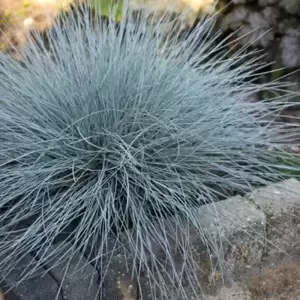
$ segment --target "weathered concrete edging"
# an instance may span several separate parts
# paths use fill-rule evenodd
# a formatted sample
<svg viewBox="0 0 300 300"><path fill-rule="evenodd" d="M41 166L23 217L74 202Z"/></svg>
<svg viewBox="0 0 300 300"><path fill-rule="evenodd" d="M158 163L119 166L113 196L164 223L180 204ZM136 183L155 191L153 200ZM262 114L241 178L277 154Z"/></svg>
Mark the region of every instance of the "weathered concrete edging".
<svg viewBox="0 0 300 300"><path fill-rule="evenodd" d="M203 219L203 230L212 238L217 238L222 241L220 249L215 249L208 258L207 253L207 248L199 238L198 234L190 233L190 240L199 255L199 280L208 286L211 279L216 281L214 292L223 284L223 280L241 281L250 274L257 272L263 263L273 261L284 256L294 257L300 250L300 182L294 179L290 179L285 181L255 190L244 197L238 196L216 203L207 205L200 208ZM85 268L84 275L80 272L62 276L59 269L53 269L51 275L38 279L31 279L29 284L24 283L14 289L14 294L18 295L20 300L60 299L77 300L84 300L88 294L89 300L97 299L110 300L136 300L140 298L135 280L131 278L131 274L127 272L127 262L121 254L114 257L115 261L107 272L107 279L102 292L97 294L97 287L99 280L95 280L95 271L93 267ZM139 292L144 299L155 300L160 298L154 298L146 279L144 290ZM213 261L220 260L224 263L225 269L213 272L210 264L206 260ZM15 272L6 278L7 285L12 286L17 282L21 273ZM57 299L53 296L60 286L57 281L63 277L66 279L61 283L66 295L60 295ZM15 300L16 298L8 295L6 300ZM43 286L42 295L39 286ZM160 249L156 249L158 257ZM187 296L190 288L187 286ZM72 262L76 267L77 261Z"/></svg>
<svg viewBox="0 0 300 300"><path fill-rule="evenodd" d="M297 255L300 250L300 182L294 179L291 179L255 190L244 197L238 196L216 203L207 205L200 208L202 216L209 216L203 219L203 230L209 234L209 238L214 238L223 240L220 249L213 249L214 253L208 257L207 248L199 238L199 234L190 232L190 241L195 249L199 250L199 281L206 285L210 285L213 279L215 288L209 289L215 293L224 284L224 280L230 282L242 281L249 276L259 272L261 266L267 262L272 262L287 256ZM142 292L143 299L156 300L150 292L150 285L146 283ZM220 272L212 269L216 266L211 266L210 261L215 262L222 260L223 268ZM139 298L134 293L131 297L117 298L119 299L134 300ZM129 274L123 273L123 278L129 282ZM189 287L187 287L186 295L189 295ZM122 266L122 260L119 260L119 265ZM191 291L190 299L194 299ZM156 249L158 256L160 249ZM115 292L110 291L110 296ZM201 291L198 296L201 297Z"/></svg>

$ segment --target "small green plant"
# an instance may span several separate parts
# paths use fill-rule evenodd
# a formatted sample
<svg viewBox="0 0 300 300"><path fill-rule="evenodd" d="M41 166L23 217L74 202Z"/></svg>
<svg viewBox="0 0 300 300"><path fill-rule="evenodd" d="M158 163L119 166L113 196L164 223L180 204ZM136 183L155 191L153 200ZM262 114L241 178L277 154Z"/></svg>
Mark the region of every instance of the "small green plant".
<svg viewBox="0 0 300 300"><path fill-rule="evenodd" d="M109 17L113 15L114 21L118 22L122 19L122 14L123 0L101 0L103 1L95 0L88 0L88 4L90 8L96 11L96 13L100 14L100 15L105 17Z"/></svg>

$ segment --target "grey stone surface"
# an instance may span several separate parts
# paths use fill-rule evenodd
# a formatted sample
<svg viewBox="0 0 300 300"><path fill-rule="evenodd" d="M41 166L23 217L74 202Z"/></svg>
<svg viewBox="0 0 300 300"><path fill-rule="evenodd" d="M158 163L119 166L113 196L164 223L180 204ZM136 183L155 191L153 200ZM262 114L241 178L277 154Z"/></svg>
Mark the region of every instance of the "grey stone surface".
<svg viewBox="0 0 300 300"><path fill-rule="evenodd" d="M183 242L189 241L192 249L190 253L193 257L193 265L196 278L189 277L190 282L185 282L185 277L183 272L183 277L182 285L185 289L186 294L184 299L195 299L195 288L199 287L199 282L205 287L211 285L221 286L225 282L222 280L228 281L245 276L249 270L259 266L262 258L264 248L266 221L265 214L254 205L246 199L241 197L234 197L224 201L204 206L194 211L194 220L198 219L201 226L201 232L196 232L191 226L182 228L169 226L171 231L169 243L172 247L176 248L174 241ZM143 299L167 299L165 294L164 298L160 295L154 298L150 283L145 279L142 287ZM181 255L180 251L174 251L174 266L180 270L183 265L186 258ZM159 282L164 282L167 286L164 291L167 295L171 295L172 291L176 292L173 286L173 282L163 277ZM206 292L205 288L197 291L199 298ZM171 269L163 265L160 276L166 271ZM155 250L158 256L162 254L156 244ZM183 298L178 297L178 300Z"/></svg>
<svg viewBox="0 0 300 300"><path fill-rule="evenodd" d="M285 181L262 188L253 191L248 197L256 205L265 213L267 218L266 237L266 256L272 257L277 256L279 257L287 254L291 255L294 253L299 253L300 247L300 182L295 179L290 179Z"/></svg>
<svg viewBox="0 0 300 300"><path fill-rule="evenodd" d="M167 275L172 268L180 271L186 260L177 244L190 243L189 253L192 257L195 277L188 281L183 271L182 276L182 286L185 292L184 299L219 299L212 296L218 289L224 287L224 280L231 283L241 281L261 267L264 256L274 257L288 253L299 253L300 247L300 182L294 179L290 179L283 182L258 189L244 197L236 196L220 202L203 206L192 211L194 221L201 230L197 232L192 226L184 221L178 226L179 219L174 220L170 219L152 229L157 234L167 232L163 237L167 239L166 243L170 246L169 250L173 257L172 266L166 259L162 241L158 242L150 241L149 248L151 252L155 254L157 266L161 263L161 270L151 278L141 271L139 291L137 285L137 281L131 270L138 267L130 264L133 260L130 244L126 245L126 236L119 241L122 247L112 239L107 246L113 253L107 256L101 260L100 279L95 268L88 264L83 257L74 258L69 264L68 270L56 266L51 272L61 283L66 300L100 299L105 300L134 300L138 299L149 300L168 299L171 295L175 300L176 288L173 278ZM21 300L58 300L63 298L55 298L59 287L57 283L48 273L45 277L32 279L18 285L14 290ZM7 279L8 286L14 285L28 262L24 261L19 271L12 272ZM200 283L204 286L214 285L216 289L194 291ZM222 299L230 299L231 290L226 293L220 293ZM163 294L159 294L155 284L163 285ZM144 253L143 259L150 259L149 253ZM103 278L100 293L100 282ZM178 300L182 300L182 296L178 296ZM243 297L248 297L247 292ZM212 298L206 298L210 294Z"/></svg>
<svg viewBox="0 0 300 300"><path fill-rule="evenodd" d="M109 267L105 272L103 277L104 279L101 291L101 300L108 300L112 299L117 300L137 300L137 287L136 280L132 278L130 270L127 266L125 256L121 254L116 254L110 262Z"/></svg>
<svg viewBox="0 0 300 300"><path fill-rule="evenodd" d="M100 299L100 292L98 280L99 278L97 271L92 265L87 262L84 256L78 254L72 259L63 264L52 264L51 261L46 264L51 267L51 272L55 277L61 284L62 291L65 300L81 300L85 299L92 300L96 300ZM51 251L49 248L49 252ZM52 269L52 265L54 266Z"/></svg>
<svg viewBox="0 0 300 300"><path fill-rule="evenodd" d="M240 196L236 196L217 203L208 205L200 209L206 217L203 221L203 227L209 237L213 242L216 259L224 264L223 269L229 277L233 276L241 276L250 269L256 267L260 264L262 257L264 248L265 240L266 218L264 213L246 199Z"/></svg>
<svg viewBox="0 0 300 300"><path fill-rule="evenodd" d="M205 298L205 300L253 300L253 299L250 293L246 288L238 286L239 285L233 285L235 286L227 287L223 286L217 295L207 295Z"/></svg>
<svg viewBox="0 0 300 300"><path fill-rule="evenodd" d="M30 264L33 258L29 255L27 255L18 266L9 273L5 278L5 283L8 285L4 287L5 290L13 288L13 293L8 294L8 300L57 300L64 300L59 293L59 286L55 280L48 274L41 276L33 277L19 283L20 280L22 279L27 268Z"/></svg>
<svg viewBox="0 0 300 300"><path fill-rule="evenodd" d="M105 247L102 243L102 248L104 248L105 255L101 256L101 260L96 262L100 273L101 285L101 291L100 300L136 300L138 291L137 290L136 279L132 271L134 266L129 262L133 262L133 258L128 256L131 251L127 247L129 244L128 238L124 234L124 238L119 241L110 236L106 240ZM99 248L99 244L94 251L94 257L100 257Z"/></svg>
<svg viewBox="0 0 300 300"><path fill-rule="evenodd" d="M20 300L20 299L15 293L13 290L11 290L7 283L4 281L2 281L1 284L0 300Z"/></svg>

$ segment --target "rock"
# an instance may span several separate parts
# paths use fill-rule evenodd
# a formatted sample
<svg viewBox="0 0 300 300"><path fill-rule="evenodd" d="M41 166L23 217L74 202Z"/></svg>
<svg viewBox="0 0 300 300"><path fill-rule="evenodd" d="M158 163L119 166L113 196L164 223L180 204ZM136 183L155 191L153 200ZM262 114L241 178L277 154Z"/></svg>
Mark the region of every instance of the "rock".
<svg viewBox="0 0 300 300"><path fill-rule="evenodd" d="M258 3L259 6L266 6L275 4L279 1L277 0L259 0Z"/></svg>
<svg viewBox="0 0 300 300"><path fill-rule="evenodd" d="M184 278L182 284L189 299L195 298L195 289L198 288L197 294L205 293L208 286L214 286L223 285L223 280L230 282L237 277L242 278L250 270L259 266L261 261L264 248L265 230L265 214L244 198L239 196L219 202L203 206L196 210L193 219L198 220L201 225L201 232L197 232L191 225L179 228L174 224L173 231L170 231L170 236L181 243L188 242L191 244L189 256L193 258L187 262L187 256L182 255L183 253L179 251L174 251L174 261L172 266L180 270L184 270L188 263L192 268L189 272L190 277L186 283ZM157 277L159 282L165 282L165 293L177 293L172 284L180 284L162 276L172 269L164 264L164 267ZM155 296L148 279L142 279L142 293L146 300L163 299L159 295ZM156 249L158 257L160 254L159 249ZM201 290L199 287L199 281L201 284ZM162 262L166 261L162 257ZM172 240L169 244L173 245Z"/></svg>
<svg viewBox="0 0 300 300"><path fill-rule="evenodd" d="M247 7L240 5L233 8L233 9L230 13L225 16L222 22L222 28L226 30L228 29L235 30L239 29L243 24L248 17L249 13L250 15L250 11Z"/></svg>
<svg viewBox="0 0 300 300"><path fill-rule="evenodd" d="M231 286L233 287L225 287L227 286L222 287L218 295L214 296L206 296L205 300L253 300L250 293L246 288L235 285Z"/></svg>
<svg viewBox="0 0 300 300"><path fill-rule="evenodd" d="M242 29L237 32L237 34L240 39L239 41L244 45L249 45L253 47L262 46L260 47L266 48L270 45L274 39L275 35L275 33L273 29L266 30L268 29L252 28L252 27L248 25L249 26L244 26Z"/></svg>
<svg viewBox="0 0 300 300"><path fill-rule="evenodd" d="M13 289L13 294L16 295L18 300L55 300L53 299L63 300L62 296L59 291L59 284L48 274L42 274L40 269L38 275L34 277L31 277L19 283L20 280L23 280L24 276L28 267L34 259L32 256L28 255L23 258L21 262L4 278L4 283L2 283L4 290L8 290ZM14 299L11 295L8 299Z"/></svg>
<svg viewBox="0 0 300 300"><path fill-rule="evenodd" d="M279 14L278 10L273 7L268 6L262 10L258 11L251 9L246 6L238 5L228 14L224 18L222 22L222 26L225 30L229 29L234 31L238 30L236 34L239 39L239 43L245 45L258 46L262 46L263 48L267 48L275 38L275 31L272 27L276 25Z"/></svg>
<svg viewBox="0 0 300 300"><path fill-rule="evenodd" d="M262 15L268 24L266 28L270 28L272 26L276 26L278 22L279 14L279 10L274 7L270 6L266 6L262 11Z"/></svg>
<svg viewBox="0 0 300 300"><path fill-rule="evenodd" d="M288 254L299 253L300 245L300 182L294 179L290 179L280 183L271 185L263 188L257 189L248 196L251 201L261 209L263 210L266 215L267 220L266 235L266 256L273 258Z"/></svg>
<svg viewBox="0 0 300 300"><path fill-rule="evenodd" d="M137 280L136 281L134 270L139 266L134 266L132 262L137 260L131 254L133 250L126 247L130 245L129 239L124 233L124 237L120 236L118 240L111 236L105 238L105 243L102 242L96 243L92 246L89 252L100 274L100 281L99 285L101 292L99 299L104 300L134 300L138 299Z"/></svg>
<svg viewBox="0 0 300 300"><path fill-rule="evenodd" d="M96 300L99 295L100 291L99 279L99 275L96 269L87 261L83 255L78 254L74 256L72 260L63 261L63 265L56 262L61 257L66 254L61 251L61 254L55 256L55 260L49 259L49 261L44 263L50 269L51 267L51 273L60 283L64 297L64 300L81 300L83 299ZM56 253L60 253L54 250L54 245L53 248L49 248L49 255L53 250Z"/></svg>
<svg viewBox="0 0 300 300"><path fill-rule="evenodd" d="M101 300L112 300L110 299L119 300L137 300L137 282L132 276L131 268L128 266L128 262L126 254L116 253L111 257L111 260L107 266L107 270L104 265L103 272L103 281L101 291Z"/></svg>
<svg viewBox="0 0 300 300"><path fill-rule="evenodd" d="M268 265L262 268L261 273L249 278L247 281L247 285L248 289L251 294L251 299L255 299L274 300L300 300L299 288L300 268L299 262L293 261L292 263L280 262L280 265Z"/></svg>
<svg viewBox="0 0 300 300"><path fill-rule="evenodd" d="M11 290L9 288L5 282L2 282L2 285L7 287L5 288L1 288L0 291L0 300L20 300L20 298Z"/></svg>
<svg viewBox="0 0 300 300"><path fill-rule="evenodd" d="M279 5L281 7L288 13L293 15L294 14L300 15L300 1L298 0L280 0Z"/></svg>
<svg viewBox="0 0 300 300"><path fill-rule="evenodd" d="M264 213L246 199L240 196L238 196L222 201L218 202L213 205L215 207L208 205L201 210L207 210L204 214L209 217L203 226L203 230L206 232L211 232L210 237L220 241L222 241L222 251L218 255L223 260L226 267L230 273L240 275L249 268L253 268L259 265L261 260L264 247L265 229L266 221Z"/></svg>
<svg viewBox="0 0 300 300"><path fill-rule="evenodd" d="M282 63L285 67L292 68L296 68L300 67L300 29L299 27L297 28L290 28L285 31L285 34L281 41L280 47L282 52L281 56L282 62Z"/></svg>
<svg viewBox="0 0 300 300"><path fill-rule="evenodd" d="M261 29L268 29L272 26L271 25L268 19L266 19L264 15L260 12L257 11L250 14L249 15L247 19L247 21L249 24L251 28L256 29L260 28ZM264 10L265 12L265 9Z"/></svg>
<svg viewBox="0 0 300 300"><path fill-rule="evenodd" d="M284 35L288 29L293 28L297 28L299 26L299 22L298 18L294 17L290 17L279 21L277 25L278 31L280 34Z"/></svg>
<svg viewBox="0 0 300 300"><path fill-rule="evenodd" d="M248 300L250 295L244 287L234 286L229 289L224 286L224 281L234 283L242 282L250 274L254 274L260 267L264 257L268 259L287 254L299 254L300 244L300 182L294 179L285 181L255 190L244 197L238 196L191 210L193 222L197 222L197 232L191 224L178 218L174 219L161 220L153 230L156 234L165 233L158 244L148 240L149 252L139 256L143 262L152 261L156 266L149 264L147 273L139 264L130 246L129 236L120 237L117 242L112 238L107 240L107 251L112 254L105 257L100 257L98 266L101 270L102 290L100 300L134 300L138 299L159 300L169 298L181 300L180 295L176 296L176 289L180 283L187 299L196 299L202 295L211 300L227 299ZM61 283L65 298L70 300L95 299L98 289L97 279L94 268L82 256L70 261L68 270L55 265L50 273L43 277L28 280L15 287L14 291L21 300L53 300L57 294ZM23 261L18 271L12 273L5 278L9 287L13 287L33 258L29 256ZM165 252L165 245L169 245L169 253L173 258L166 261ZM189 246L184 253L178 245L189 242ZM173 276L171 270L177 270L179 278ZM212 296L212 291L219 290L218 296ZM157 288L158 283L164 295L160 294ZM139 287L136 279L134 275L139 276ZM82 265L83 271L78 270ZM119 248L119 241L123 247ZM153 272L150 278L149 271ZM128 240L128 246L124 241Z"/></svg>

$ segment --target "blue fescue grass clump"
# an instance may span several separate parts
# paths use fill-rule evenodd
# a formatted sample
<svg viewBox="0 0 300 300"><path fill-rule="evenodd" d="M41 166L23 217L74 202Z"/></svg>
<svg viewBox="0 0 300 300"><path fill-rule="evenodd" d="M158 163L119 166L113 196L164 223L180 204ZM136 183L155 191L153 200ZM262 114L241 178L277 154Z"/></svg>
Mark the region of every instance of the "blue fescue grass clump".
<svg viewBox="0 0 300 300"><path fill-rule="evenodd" d="M55 25L47 37L47 46L38 34L34 41L22 50L22 64L5 55L0 56L0 236L3 241L0 245L0 270L8 274L27 253L36 253L37 260L23 277L29 276L49 259L47 253L58 262L67 264L70 258L84 252L89 261L102 262L111 239L126 252L135 277L143 270L154 283L160 282L161 299L171 298L164 283L170 279L182 299L187 298L181 281L183 272L186 280L194 283L195 295L198 291L196 265L188 239L188 227L192 228L210 247L214 242L205 240L201 215L197 214L197 207L207 203L213 203L234 193L246 193L256 186L264 185L282 178L278 157L270 155L269 147L277 148L293 140L285 125L276 120L276 116L289 105L283 96L277 96L283 87L281 83L254 84L253 79L262 67L258 59L244 49L227 55L223 43L216 43L218 35L207 38L211 28L211 20L205 18L183 41L176 26L170 26L144 13L135 21L130 16L130 9L125 11L118 26L112 21L103 22L95 15L92 23L84 6L81 18L76 18L74 13ZM185 258L180 270L174 264L171 245L166 236L170 234ZM274 97L273 101L254 103L247 102L248 95L266 90L271 91ZM160 245L164 259L162 264L150 245ZM169 234L166 229L171 223L173 232ZM58 251L49 251L54 243Z"/></svg>

